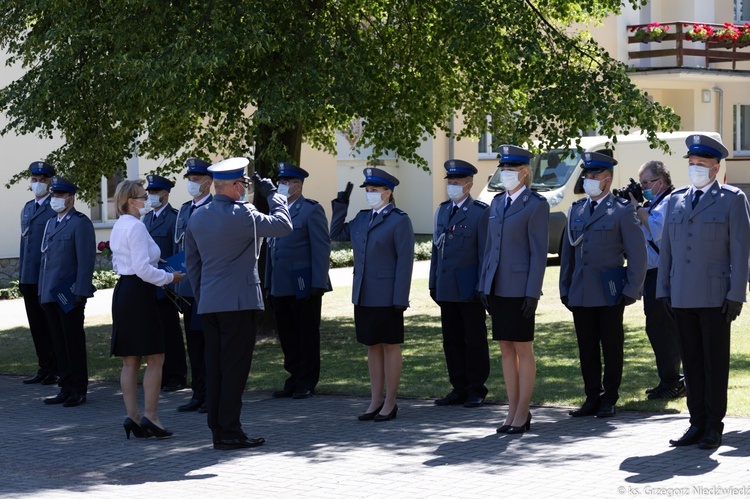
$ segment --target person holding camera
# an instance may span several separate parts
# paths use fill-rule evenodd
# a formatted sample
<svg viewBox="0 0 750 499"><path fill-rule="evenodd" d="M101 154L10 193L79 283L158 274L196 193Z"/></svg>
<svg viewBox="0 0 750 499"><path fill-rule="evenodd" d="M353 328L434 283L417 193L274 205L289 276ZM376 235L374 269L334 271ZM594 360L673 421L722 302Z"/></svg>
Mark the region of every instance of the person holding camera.
<svg viewBox="0 0 750 499"><path fill-rule="evenodd" d="M681 362L678 330L676 321L672 312L663 301L656 299L656 287L661 239L666 216L669 195L674 190L670 173L662 161L648 161L639 168L639 184L635 184L636 189L630 189L627 194L634 207L647 243L648 262L643 294L644 312L646 319L645 329L655 355L658 376L660 380L658 385L645 391L649 400L678 398L685 395L686 389L683 377L680 372Z"/></svg>
<svg viewBox="0 0 750 499"><path fill-rule="evenodd" d="M646 272L647 257L645 238L639 227L634 208L628 201L614 197L610 192L613 168L618 163L605 153L584 153L584 175L583 188L588 196L573 203L568 214L567 228L562 247L559 285L561 302L573 312L586 398L581 408L568 413L573 417L589 416L606 417L614 416L622 377L624 340L623 321L624 306L633 304L640 297ZM602 380L602 355L604 362L604 375ZM623 266L627 254L627 267Z"/></svg>

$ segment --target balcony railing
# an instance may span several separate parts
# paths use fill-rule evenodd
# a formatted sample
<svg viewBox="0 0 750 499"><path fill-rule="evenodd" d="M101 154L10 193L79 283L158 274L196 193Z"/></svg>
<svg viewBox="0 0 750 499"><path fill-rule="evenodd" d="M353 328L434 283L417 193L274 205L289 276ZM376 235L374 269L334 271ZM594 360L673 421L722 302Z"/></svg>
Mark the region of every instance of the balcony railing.
<svg viewBox="0 0 750 499"><path fill-rule="evenodd" d="M703 68L715 68L715 64L730 63L732 70L736 70L738 62L750 61L750 51L742 50L746 45L735 43L726 43L712 40L698 41L686 40L687 31L696 23L683 21L660 23L664 27L668 27L664 36L658 40L651 40L647 37L642 41L635 37L635 33L640 29L646 29L648 25L646 24L628 26L628 44L638 44L643 47L650 45L648 50L628 51L629 59L637 59L669 57L675 58L675 66L680 68L697 66L685 66L685 57L696 57L704 61ZM666 42L674 42L674 47L660 48L653 48L655 44L660 44ZM717 30L724 28L723 24L702 23L706 26L710 26ZM749 67L741 69L750 69Z"/></svg>

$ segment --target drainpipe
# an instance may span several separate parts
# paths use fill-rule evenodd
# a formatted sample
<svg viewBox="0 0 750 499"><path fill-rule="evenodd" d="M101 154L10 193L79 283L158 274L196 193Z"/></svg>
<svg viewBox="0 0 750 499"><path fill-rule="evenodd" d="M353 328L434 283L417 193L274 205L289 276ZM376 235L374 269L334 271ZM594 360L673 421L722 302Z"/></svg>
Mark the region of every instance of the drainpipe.
<svg viewBox="0 0 750 499"><path fill-rule="evenodd" d="M449 134L448 157L449 160L454 159L454 116L452 115L450 119L450 123L449 128L450 132Z"/></svg>
<svg viewBox="0 0 750 499"><path fill-rule="evenodd" d="M717 131L721 137L723 134L723 90L719 87L716 86L711 89L718 94L718 122Z"/></svg>

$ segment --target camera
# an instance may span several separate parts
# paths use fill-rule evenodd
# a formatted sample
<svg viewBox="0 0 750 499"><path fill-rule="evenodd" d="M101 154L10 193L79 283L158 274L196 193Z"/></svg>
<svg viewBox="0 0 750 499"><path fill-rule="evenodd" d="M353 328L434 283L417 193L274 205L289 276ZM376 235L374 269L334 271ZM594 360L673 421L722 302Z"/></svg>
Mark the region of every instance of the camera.
<svg viewBox="0 0 750 499"><path fill-rule="evenodd" d="M640 183L636 182L633 178L630 178L630 183L626 186L621 189L613 189L613 194L628 201L631 201L629 194L633 193L632 194L635 199L640 203L644 203L643 191L641 187Z"/></svg>

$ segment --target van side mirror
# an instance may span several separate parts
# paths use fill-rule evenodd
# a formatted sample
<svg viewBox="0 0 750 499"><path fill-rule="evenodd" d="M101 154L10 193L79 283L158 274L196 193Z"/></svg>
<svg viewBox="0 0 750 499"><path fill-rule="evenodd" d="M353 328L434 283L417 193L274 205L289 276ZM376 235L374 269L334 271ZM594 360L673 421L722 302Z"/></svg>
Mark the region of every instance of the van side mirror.
<svg viewBox="0 0 750 499"><path fill-rule="evenodd" d="M487 182L489 182L492 178L493 175L488 175Z"/></svg>
<svg viewBox="0 0 750 499"><path fill-rule="evenodd" d="M583 183L584 179L582 175L577 179L575 186L574 187L574 193L577 194L584 194L585 192L583 187Z"/></svg>

